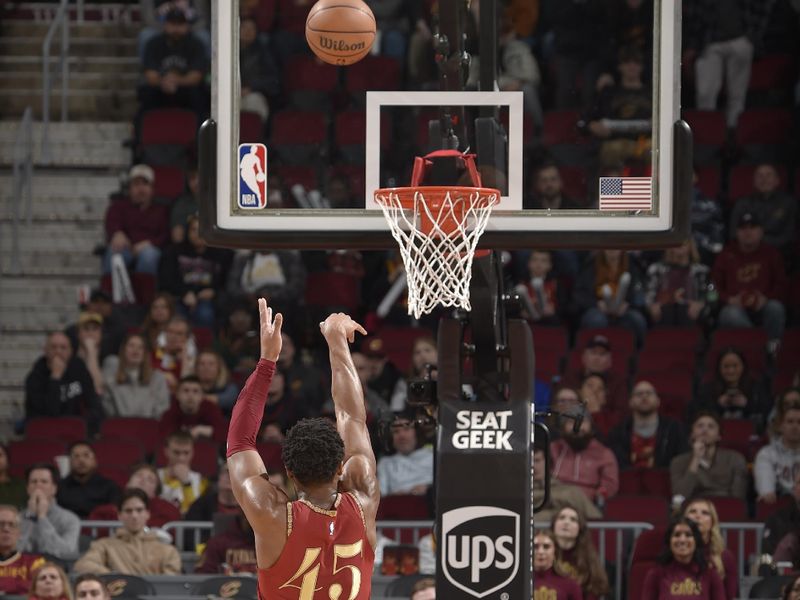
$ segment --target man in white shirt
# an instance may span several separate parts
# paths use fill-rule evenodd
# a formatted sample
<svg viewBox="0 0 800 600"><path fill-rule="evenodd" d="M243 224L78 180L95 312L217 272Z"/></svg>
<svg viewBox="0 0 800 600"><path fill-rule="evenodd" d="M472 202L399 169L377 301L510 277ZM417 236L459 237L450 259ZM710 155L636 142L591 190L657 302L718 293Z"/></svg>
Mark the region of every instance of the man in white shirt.
<svg viewBox="0 0 800 600"><path fill-rule="evenodd" d="M382 496L407 494L424 495L429 487L433 482L433 449L429 446L419 447L418 433L414 421L414 415L408 411L396 413L391 428L393 446L395 450L395 454L383 457L378 461L378 477L380 484Z"/></svg>

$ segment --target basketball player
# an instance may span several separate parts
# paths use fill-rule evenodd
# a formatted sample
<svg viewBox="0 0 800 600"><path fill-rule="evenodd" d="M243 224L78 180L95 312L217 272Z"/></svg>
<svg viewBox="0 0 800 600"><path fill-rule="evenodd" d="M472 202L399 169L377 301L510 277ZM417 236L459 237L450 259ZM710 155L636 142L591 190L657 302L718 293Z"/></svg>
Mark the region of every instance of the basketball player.
<svg viewBox="0 0 800 600"><path fill-rule="evenodd" d="M259 300L261 331L261 359L242 390L233 411L228 438L228 465L234 493L255 533L259 598L263 600L369 600L376 536L375 520L379 502L379 488L376 476L376 464L367 428L363 391L348 348L357 331L366 335L366 330L343 313L330 315L320 327L329 347L336 426L327 419L303 419L287 433L282 454L288 476L296 487L299 500L292 503L283 490L270 483L264 464L255 447L269 386L281 348L282 314L273 315L264 298Z"/></svg>

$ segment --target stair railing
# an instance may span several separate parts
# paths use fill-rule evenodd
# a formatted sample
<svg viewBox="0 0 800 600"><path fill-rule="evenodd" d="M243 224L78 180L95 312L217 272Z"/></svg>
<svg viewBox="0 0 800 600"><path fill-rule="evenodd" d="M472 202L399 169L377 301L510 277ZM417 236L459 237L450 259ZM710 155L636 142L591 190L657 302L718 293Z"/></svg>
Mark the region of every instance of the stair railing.
<svg viewBox="0 0 800 600"><path fill-rule="evenodd" d="M13 162L13 191L10 199L12 216L11 227L11 246L9 272L16 275L21 272L19 241L19 232L22 204L25 203L25 215L26 223L30 228L32 217L33 147L32 108L28 106L24 112L15 136Z"/></svg>
<svg viewBox="0 0 800 600"><path fill-rule="evenodd" d="M59 5L42 45L42 66L43 70L42 85L42 124L41 161L46 164L52 159L49 144L50 98L52 89L51 80L51 60L50 51L54 35L59 28L61 29L61 39L59 59L61 91L61 122L68 122L69 59L69 17L68 8L69 0L60 0Z"/></svg>

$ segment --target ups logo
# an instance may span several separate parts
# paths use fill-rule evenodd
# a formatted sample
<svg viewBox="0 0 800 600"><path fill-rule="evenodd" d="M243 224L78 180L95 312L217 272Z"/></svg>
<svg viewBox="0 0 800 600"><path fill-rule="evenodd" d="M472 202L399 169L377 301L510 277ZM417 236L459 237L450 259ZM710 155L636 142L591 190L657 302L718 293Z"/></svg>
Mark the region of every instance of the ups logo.
<svg viewBox="0 0 800 600"><path fill-rule="evenodd" d="M221 585L219 591L219 596L222 598L231 598L237 596L241 588L242 584L240 581L229 581Z"/></svg>
<svg viewBox="0 0 800 600"><path fill-rule="evenodd" d="M107 587L110 595L112 597L120 596L124 594L125 589L127 585L127 581L124 579L116 579L105 582Z"/></svg>

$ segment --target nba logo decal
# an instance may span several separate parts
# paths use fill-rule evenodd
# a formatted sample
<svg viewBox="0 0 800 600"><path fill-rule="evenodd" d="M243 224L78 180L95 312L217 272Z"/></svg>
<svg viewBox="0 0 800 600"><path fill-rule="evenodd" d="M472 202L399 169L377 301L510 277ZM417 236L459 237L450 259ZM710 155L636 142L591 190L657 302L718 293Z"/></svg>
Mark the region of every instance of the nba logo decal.
<svg viewBox="0 0 800 600"><path fill-rule="evenodd" d="M239 149L238 207L242 209L264 209L267 204L267 152L264 144L240 144Z"/></svg>

